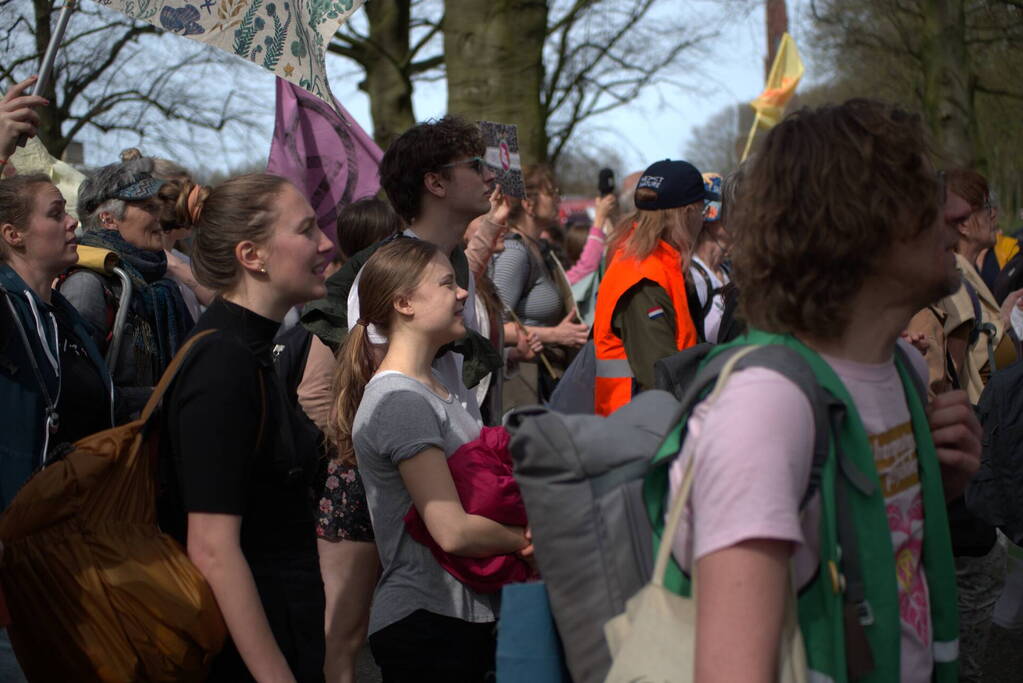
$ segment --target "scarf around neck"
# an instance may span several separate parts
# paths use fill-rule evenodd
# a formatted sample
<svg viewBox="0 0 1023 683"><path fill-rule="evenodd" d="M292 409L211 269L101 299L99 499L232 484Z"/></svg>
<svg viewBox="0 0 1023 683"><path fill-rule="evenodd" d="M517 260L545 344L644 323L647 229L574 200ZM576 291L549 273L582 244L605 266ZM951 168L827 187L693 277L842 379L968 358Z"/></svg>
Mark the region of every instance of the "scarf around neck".
<svg viewBox="0 0 1023 683"><path fill-rule="evenodd" d="M131 300L131 312L146 321L152 327L154 339L147 340L144 335L135 335L134 344L155 357L154 373L157 378L167 366L194 323L187 309L177 284L165 276L167 271L167 259L163 250L155 251L141 249L131 244L116 230L88 230L79 240L79 244L111 250L121 257L121 266L131 279L134 293Z"/></svg>

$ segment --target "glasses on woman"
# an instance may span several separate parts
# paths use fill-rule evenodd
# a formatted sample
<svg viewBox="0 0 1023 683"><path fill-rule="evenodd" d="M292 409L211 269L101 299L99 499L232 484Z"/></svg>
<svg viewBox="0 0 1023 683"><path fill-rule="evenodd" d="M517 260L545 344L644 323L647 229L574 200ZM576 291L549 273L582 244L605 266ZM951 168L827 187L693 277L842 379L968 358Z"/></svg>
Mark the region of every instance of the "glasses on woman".
<svg viewBox="0 0 1023 683"><path fill-rule="evenodd" d="M489 168L487 162L482 158L478 156L474 156L466 159L455 161L439 166L440 169L449 168L461 165L466 165L481 176L485 168Z"/></svg>

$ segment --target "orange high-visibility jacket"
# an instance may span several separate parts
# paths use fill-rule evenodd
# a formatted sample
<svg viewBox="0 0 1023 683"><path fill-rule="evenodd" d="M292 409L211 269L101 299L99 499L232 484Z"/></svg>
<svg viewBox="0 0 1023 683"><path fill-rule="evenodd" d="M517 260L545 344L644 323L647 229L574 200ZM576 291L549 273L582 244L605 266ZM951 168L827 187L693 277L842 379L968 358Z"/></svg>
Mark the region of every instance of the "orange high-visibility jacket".
<svg viewBox="0 0 1023 683"><path fill-rule="evenodd" d="M612 318L619 299L631 288L645 278L652 281L669 293L675 312L675 336L677 349L681 350L697 344L697 333L689 314L680 252L662 240L650 255L641 261L626 256L619 250L613 257L611 263L601 282L598 292L594 325L594 338L596 358L595 413L606 416L630 401L633 395L633 375L621 338L613 333Z"/></svg>

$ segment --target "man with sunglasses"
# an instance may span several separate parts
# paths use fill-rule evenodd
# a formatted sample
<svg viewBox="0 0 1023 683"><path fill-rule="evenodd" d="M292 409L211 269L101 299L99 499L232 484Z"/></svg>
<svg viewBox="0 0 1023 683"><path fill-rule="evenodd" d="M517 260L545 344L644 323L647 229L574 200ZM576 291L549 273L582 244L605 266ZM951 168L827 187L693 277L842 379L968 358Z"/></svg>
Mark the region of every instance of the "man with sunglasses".
<svg viewBox="0 0 1023 683"><path fill-rule="evenodd" d="M469 389L502 364L500 355L479 332L475 311L475 287L461 243L469 222L490 210L489 197L494 187L495 174L482 158L485 146L477 126L451 115L438 120L418 124L401 135L385 152L379 169L382 186L395 210L407 225L401 237L424 239L437 245L450 255L458 285L469 292L463 313L468 335L435 361L435 367L469 412L479 419L480 413L474 395ZM361 267L383 242L357 253L334 275L327 280L328 297L307 305L301 322L331 348L338 348L359 316L358 274ZM386 344L386 338L371 328L371 338L375 343Z"/></svg>

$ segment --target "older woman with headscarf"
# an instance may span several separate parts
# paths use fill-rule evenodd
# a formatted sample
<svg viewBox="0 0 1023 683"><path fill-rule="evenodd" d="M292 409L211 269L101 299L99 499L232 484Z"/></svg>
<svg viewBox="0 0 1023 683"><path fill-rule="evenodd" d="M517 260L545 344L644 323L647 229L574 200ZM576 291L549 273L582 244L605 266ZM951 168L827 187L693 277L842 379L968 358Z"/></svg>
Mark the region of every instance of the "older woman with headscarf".
<svg viewBox="0 0 1023 683"><path fill-rule="evenodd" d="M138 159L101 168L88 178L79 189L78 210L86 229L79 244L113 251L119 258L121 266L130 276L133 291L118 357L111 362L111 369L118 395L118 418L130 417L141 408L194 322L188 312L177 284L167 277L167 263L160 220L164 205L158 194L164 182L152 176L152 159ZM115 317L120 304L121 284L117 278L84 268L76 268L66 273L59 287L60 291L92 326L97 341L105 351L112 338Z"/></svg>

